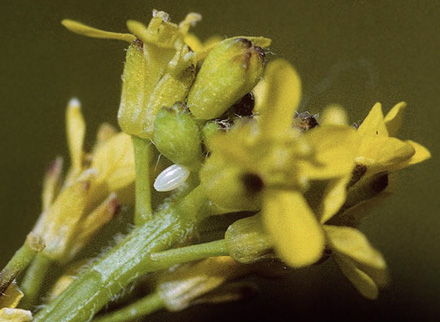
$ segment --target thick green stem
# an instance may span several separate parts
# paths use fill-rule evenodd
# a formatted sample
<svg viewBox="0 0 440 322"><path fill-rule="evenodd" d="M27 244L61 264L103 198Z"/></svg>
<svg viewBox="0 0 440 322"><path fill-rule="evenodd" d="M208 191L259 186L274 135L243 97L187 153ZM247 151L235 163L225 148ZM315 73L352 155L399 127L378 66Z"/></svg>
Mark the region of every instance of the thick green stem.
<svg viewBox="0 0 440 322"><path fill-rule="evenodd" d="M42 240L37 236L31 233L28 236L23 246L18 250L0 273L0 294L4 293L4 292L16 277L24 270L25 270L35 257L39 251L41 251L44 247Z"/></svg>
<svg viewBox="0 0 440 322"><path fill-rule="evenodd" d="M24 294L23 300L20 303L20 307L27 309L32 309L39 297L41 288L43 285L45 280L46 274L50 266L53 262L52 260L42 254L38 254L32 263L25 275L22 282L20 286Z"/></svg>
<svg viewBox="0 0 440 322"><path fill-rule="evenodd" d="M137 318L143 317L158 311L164 308L164 303L156 292L127 306L122 309L116 311L103 316L93 320L93 322L121 322L132 321Z"/></svg>
<svg viewBox="0 0 440 322"><path fill-rule="evenodd" d="M134 148L135 164L136 177L135 188L135 218L134 220L136 225L140 225L146 222L152 218L151 198L150 183L150 157L151 151L150 142L133 135L132 138Z"/></svg>
<svg viewBox="0 0 440 322"><path fill-rule="evenodd" d="M200 189L197 188L177 204L169 207L156 214L151 221L135 229L119 244L80 276L68 289L35 316L34 322L42 321L73 322L88 321L113 297L120 293L123 289L141 275L167 267L171 264L176 264L183 260L199 259L208 256L207 249L198 245L189 247L199 247L203 257L195 251L192 256L178 255L176 261L168 260L164 256L160 261L155 259L161 256L151 254L169 249L174 244L185 241L192 233L198 220L197 214L211 209ZM176 257L176 252L172 251L171 256ZM162 264L162 260L166 265Z"/></svg>

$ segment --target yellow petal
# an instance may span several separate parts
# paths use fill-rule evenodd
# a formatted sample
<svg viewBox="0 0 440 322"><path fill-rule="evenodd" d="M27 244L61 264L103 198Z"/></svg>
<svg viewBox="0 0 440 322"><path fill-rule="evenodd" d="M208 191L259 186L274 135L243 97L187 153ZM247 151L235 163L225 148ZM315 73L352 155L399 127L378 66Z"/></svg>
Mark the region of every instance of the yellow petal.
<svg viewBox="0 0 440 322"><path fill-rule="evenodd" d="M187 35L190 27L195 26L196 23L202 20L202 16L200 14L191 12L193 13L189 13L181 23L180 21L179 27L180 31L183 35Z"/></svg>
<svg viewBox="0 0 440 322"><path fill-rule="evenodd" d="M367 116L359 127L357 131L360 136L370 136L381 135L388 136L388 132L384 122L384 118L382 110L382 107L380 103L376 103L371 110Z"/></svg>
<svg viewBox="0 0 440 322"><path fill-rule="evenodd" d="M109 139L97 149L93 157L91 168L96 169L97 171L97 176L94 184L105 184L109 192L116 192L130 184L133 183L135 177L134 154L133 148L130 136L124 133L119 133Z"/></svg>
<svg viewBox="0 0 440 322"><path fill-rule="evenodd" d="M190 47L192 51L196 52L200 51L203 47L203 45L199 38L194 34L193 33L189 33L185 36L184 40L186 44Z"/></svg>
<svg viewBox="0 0 440 322"><path fill-rule="evenodd" d="M73 257L77 252L83 248L96 233L100 229L112 219L115 215L119 207L119 203L116 194L112 193L106 200L82 220L79 225L78 232L74 237L74 241L70 250L70 257Z"/></svg>
<svg viewBox="0 0 440 322"><path fill-rule="evenodd" d="M378 288L374 281L364 272L359 269L351 263L345 261L336 255L333 257L341 269L343 273L363 296L369 299L376 299L378 296Z"/></svg>
<svg viewBox="0 0 440 322"><path fill-rule="evenodd" d="M407 160L400 163L392 167L391 171L396 171L407 167L424 161L432 157L430 151L423 146L413 141L407 139L406 143L411 145L415 152L413 156Z"/></svg>
<svg viewBox="0 0 440 322"><path fill-rule="evenodd" d="M199 49L193 51L196 51L196 60L199 61L205 58L209 53L217 44L223 40L225 39L219 36L211 36L204 42L203 43Z"/></svg>
<svg viewBox="0 0 440 322"><path fill-rule="evenodd" d="M347 125L348 123L348 118L347 114L345 110L342 106L334 104L335 105L330 105L325 108L323 112L320 116L320 124L323 125Z"/></svg>
<svg viewBox="0 0 440 322"><path fill-rule="evenodd" d="M95 38L122 40L130 43L134 41L136 37L130 34L121 33L117 33L100 30L86 25L69 19L64 19L61 23L68 29L73 32L82 35Z"/></svg>
<svg viewBox="0 0 440 322"><path fill-rule="evenodd" d="M99 127L98 131L97 132L95 146L94 144L93 150L95 150L105 142L116 134L117 134L117 131L115 127L110 124L106 123L102 123Z"/></svg>
<svg viewBox="0 0 440 322"><path fill-rule="evenodd" d="M375 161L369 166L367 163L369 173L376 173L382 171L390 171L397 165L407 161L415 154L415 149L410 143L402 141L398 139L384 136L378 136L368 140L363 140L359 146L357 155Z"/></svg>
<svg viewBox="0 0 440 322"><path fill-rule="evenodd" d="M28 322L32 321L32 315L31 311L19 309L5 308L1 309L0 310L0 321L5 322Z"/></svg>
<svg viewBox="0 0 440 322"><path fill-rule="evenodd" d="M324 225L324 230L331 248L335 252L339 253L348 257L361 264L379 269L386 269L386 264L380 252L374 249L363 234L357 229L349 227L343 227Z"/></svg>
<svg viewBox="0 0 440 322"><path fill-rule="evenodd" d="M301 81L297 73L288 61L282 59L278 59L267 64L263 80L258 83L254 90L255 102L255 112L260 114L259 119L261 132L274 135L281 134L292 127L293 120L295 111L301 99Z"/></svg>
<svg viewBox="0 0 440 322"><path fill-rule="evenodd" d="M397 104L387 113L387 114L384 119L385 124L388 131L389 135L394 137L398 131L402 123L403 117L403 112L406 107L406 103L405 102L401 102Z"/></svg>
<svg viewBox="0 0 440 322"><path fill-rule="evenodd" d="M310 161L299 161L304 175L310 179L317 179L321 180L343 176L350 174L355 166L353 152L351 148L356 137L356 132L352 127L346 126L322 126L305 132L304 138L314 150L314 158Z"/></svg>
<svg viewBox="0 0 440 322"><path fill-rule="evenodd" d="M23 297L24 295L20 288L16 285L15 281L13 281L6 290L3 294L0 294L0 308L15 308Z"/></svg>
<svg viewBox="0 0 440 322"><path fill-rule="evenodd" d="M81 106L79 100L73 97L68 104L66 115L66 125L67 137L73 171L75 172L79 171L82 167L83 150L83 146L86 127L81 110Z"/></svg>
<svg viewBox="0 0 440 322"><path fill-rule="evenodd" d="M281 259L289 265L293 267L301 267L312 264L318 260L321 256L324 248L324 234L312 211L302 195L296 191L288 191L267 189L264 196L262 213L265 227L273 240L275 250Z"/></svg>
<svg viewBox="0 0 440 322"><path fill-rule="evenodd" d="M323 199L319 207L318 212L318 217L321 223L323 223L327 221L335 215L340 209L343 205L346 199L347 191L347 186L351 178L351 174L346 176L334 179L329 182L326 187L323 195Z"/></svg>

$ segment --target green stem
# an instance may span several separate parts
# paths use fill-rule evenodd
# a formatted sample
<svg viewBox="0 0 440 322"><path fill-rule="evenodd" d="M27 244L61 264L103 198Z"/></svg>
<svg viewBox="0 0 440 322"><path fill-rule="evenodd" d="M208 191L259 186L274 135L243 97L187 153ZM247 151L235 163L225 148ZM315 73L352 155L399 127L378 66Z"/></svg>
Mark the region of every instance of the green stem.
<svg viewBox="0 0 440 322"><path fill-rule="evenodd" d="M7 264L0 273L0 294L4 293L9 286L16 277L24 270L25 270L35 257L39 251L41 251L44 247L44 245L39 237L31 233L28 236L23 246L18 250Z"/></svg>
<svg viewBox="0 0 440 322"><path fill-rule="evenodd" d="M228 255L229 253L225 240L223 239L215 241L201 244L178 248L156 253L152 253L148 258L152 261L151 268L155 271L173 266L174 265L210 257L221 256Z"/></svg>
<svg viewBox="0 0 440 322"><path fill-rule="evenodd" d="M53 263L51 259L41 254L39 254L32 263L25 275L22 282L20 286L24 294L23 300L21 301L20 306L25 309L31 309L36 302L39 297L41 288L43 285L45 280L46 274L51 264Z"/></svg>
<svg viewBox="0 0 440 322"><path fill-rule="evenodd" d="M135 218L134 220L136 225L140 225L146 222L152 218L151 198L150 183L150 157L151 151L150 142L146 140L133 135L132 138L134 150L136 178L135 187Z"/></svg>
<svg viewBox="0 0 440 322"><path fill-rule="evenodd" d="M118 294L139 276L151 272L179 263L183 260L192 260L210 256L207 252L209 248L201 247L197 245L187 248L192 255L180 255L173 250L170 256L177 256L176 260L171 260L154 253L170 249L174 244L183 242L192 235L197 223L200 219L198 214L212 209L200 188L196 188L182 200L156 214L151 221L140 226L131 232L124 240L81 275L77 279L68 289L52 302L43 308L34 318L34 322L42 321L73 322L88 321L114 296ZM214 254L225 252L224 246L220 243L216 247L221 247L221 251ZM196 247L200 253L196 252L191 247Z"/></svg>
<svg viewBox="0 0 440 322"><path fill-rule="evenodd" d="M93 322L119 322L132 321L133 319L140 318L158 311L164 308L164 303L157 292L150 295L127 306L122 309L116 311L103 316L93 320Z"/></svg>

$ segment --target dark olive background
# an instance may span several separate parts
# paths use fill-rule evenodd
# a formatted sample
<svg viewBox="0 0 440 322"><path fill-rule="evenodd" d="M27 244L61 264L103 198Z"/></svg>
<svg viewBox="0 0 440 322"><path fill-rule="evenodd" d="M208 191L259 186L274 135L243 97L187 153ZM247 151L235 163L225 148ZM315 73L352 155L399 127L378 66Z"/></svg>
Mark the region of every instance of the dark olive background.
<svg viewBox="0 0 440 322"><path fill-rule="evenodd" d="M296 66L303 80L304 99L302 109L316 114L327 103L340 103L349 110L352 121L361 121L376 100L382 102L386 112L396 103L404 99L409 104L401 137L413 139L426 145L433 152L433 159L402 172L393 188L394 194L384 203L373 210L360 227L375 246L383 252L389 264L392 281L375 302L363 299L344 278L331 260L319 266L290 272L283 280L258 281L262 292L246 302L197 307L172 315L157 314L148 321L223 321L356 320L438 320L440 316L440 270L439 165L438 129L440 98L440 1L205 1L201 0L181 1L100 0L88 1L11 1L1 0L0 5L0 177L0 265L4 265L23 241L39 214L41 181L44 170L57 154L66 155L64 127L64 111L66 102L74 95L81 99L91 138L101 121L114 123L119 100L125 43L85 38L67 32L60 24L61 19L69 17L105 30L125 31L125 20L130 19L149 21L153 7L169 12L175 22L182 20L187 12L194 11L203 14L203 21L194 29L203 39L214 33L224 36L245 35L262 35L273 39L270 58L285 57Z"/></svg>

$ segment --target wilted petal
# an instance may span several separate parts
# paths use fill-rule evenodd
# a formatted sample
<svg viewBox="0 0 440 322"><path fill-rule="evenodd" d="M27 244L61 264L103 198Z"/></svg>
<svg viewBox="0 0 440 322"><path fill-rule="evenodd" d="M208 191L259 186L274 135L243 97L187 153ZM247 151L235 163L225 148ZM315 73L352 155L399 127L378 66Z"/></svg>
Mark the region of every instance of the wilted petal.
<svg viewBox="0 0 440 322"><path fill-rule="evenodd" d="M263 208L262 213L265 226L273 240L275 250L281 259L289 265L293 267L300 267L310 265L317 261L321 257L324 246L324 234L312 211L301 193L296 191L285 191L281 190L267 189L264 196Z"/></svg>
<svg viewBox="0 0 440 322"><path fill-rule="evenodd" d="M259 122L263 133L274 134L284 133L288 129L292 127L293 120L295 111L301 99L301 82L297 73L290 63L282 59L278 59L267 64L263 80L258 83L254 90L255 100L255 112L260 114Z"/></svg>
<svg viewBox="0 0 440 322"><path fill-rule="evenodd" d="M14 281L9 286L3 294L0 294L0 308L15 308L23 297L24 295L23 293Z"/></svg>
<svg viewBox="0 0 440 322"><path fill-rule="evenodd" d="M61 178L63 166L63 158L58 156L47 171L44 178L43 182L42 197L42 211L45 212L53 201L58 193L61 186Z"/></svg>
<svg viewBox="0 0 440 322"><path fill-rule="evenodd" d="M4 309L0 309L0 321L5 322L28 322L32 321L32 315L31 311L19 309L7 308L2 308Z"/></svg>
<svg viewBox="0 0 440 322"><path fill-rule="evenodd" d="M93 173L91 172L86 172L82 175L84 180L79 180L75 183L62 191L43 217L38 222L33 232L42 237L46 243L46 247L43 252L44 255L54 260L63 260L69 248L72 238L77 232L77 226L83 215L86 204L89 187L89 180Z"/></svg>
<svg viewBox="0 0 440 322"><path fill-rule="evenodd" d="M376 299L379 293L378 288L374 281L367 274L356 267L356 266L349 262L345 261L341 258L335 254L334 259L341 269L343 273L363 296L369 299Z"/></svg>
<svg viewBox="0 0 440 322"><path fill-rule="evenodd" d="M116 194L112 193L106 200L82 220L78 229L78 234L74 236L74 240L72 244L70 253L70 257L72 257L87 244L87 243L96 233L100 229L110 221L114 217L117 212L119 208L119 203Z"/></svg>
<svg viewBox="0 0 440 322"><path fill-rule="evenodd" d="M367 116L359 127L357 131L360 136L366 136L381 135L388 136L388 132L385 125L382 107L380 103L376 103L371 110Z"/></svg>
<svg viewBox="0 0 440 322"><path fill-rule="evenodd" d="M394 137L398 131L402 123L403 117L403 112L406 107L406 103L405 102L401 102L397 104L387 113L387 114L384 119L385 124L388 131L389 136L390 136Z"/></svg>

